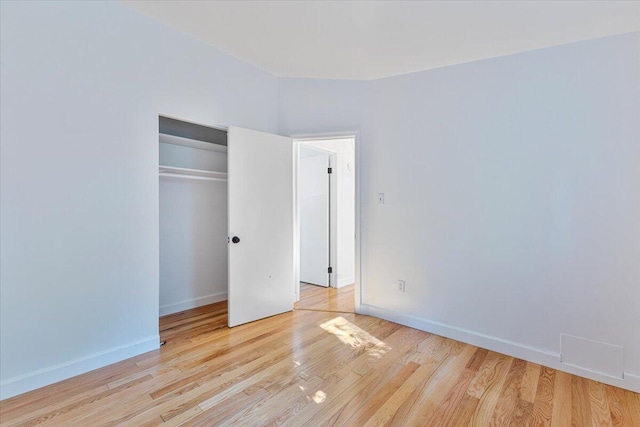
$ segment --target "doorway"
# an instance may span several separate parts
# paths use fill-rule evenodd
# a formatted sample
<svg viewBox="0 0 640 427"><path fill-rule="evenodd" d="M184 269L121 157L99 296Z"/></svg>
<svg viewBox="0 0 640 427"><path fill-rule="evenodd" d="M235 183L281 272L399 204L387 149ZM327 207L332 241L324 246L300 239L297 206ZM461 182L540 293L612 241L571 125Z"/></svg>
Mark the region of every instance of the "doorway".
<svg viewBox="0 0 640 427"><path fill-rule="evenodd" d="M356 224L355 135L328 138L296 139L297 153L297 199L298 261L298 285L296 289L296 309L348 312L354 312L356 263Z"/></svg>

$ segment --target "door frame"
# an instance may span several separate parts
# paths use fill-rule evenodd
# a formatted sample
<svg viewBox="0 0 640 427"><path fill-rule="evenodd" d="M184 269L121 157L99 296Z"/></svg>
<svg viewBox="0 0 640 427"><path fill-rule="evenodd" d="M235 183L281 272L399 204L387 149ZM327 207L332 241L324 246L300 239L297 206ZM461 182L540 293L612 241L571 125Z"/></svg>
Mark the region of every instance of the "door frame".
<svg viewBox="0 0 640 427"><path fill-rule="evenodd" d="M337 139L353 138L354 142L355 172L354 176L355 184L355 267L354 303L355 312L360 314L362 301L361 256L361 207L360 184L361 178L360 166L359 131L345 131L343 132L319 133L298 134L288 135L293 139L294 145L294 205L295 209L294 218L295 225L294 238L294 254L295 258L294 291L296 298L299 302L300 294L300 224L298 190L299 148L303 142ZM337 180L332 180L332 184Z"/></svg>

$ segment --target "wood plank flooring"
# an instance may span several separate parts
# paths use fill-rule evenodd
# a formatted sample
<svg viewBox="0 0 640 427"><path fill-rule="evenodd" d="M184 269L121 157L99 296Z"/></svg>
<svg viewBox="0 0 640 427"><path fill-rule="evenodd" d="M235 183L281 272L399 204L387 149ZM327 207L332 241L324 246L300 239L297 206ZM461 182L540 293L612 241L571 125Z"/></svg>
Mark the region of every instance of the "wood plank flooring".
<svg viewBox="0 0 640 427"><path fill-rule="evenodd" d="M339 288L327 288L320 286L305 283L301 283L300 290L300 301L295 304L296 309L354 313L354 285L349 285Z"/></svg>
<svg viewBox="0 0 640 427"><path fill-rule="evenodd" d="M226 304L219 303L161 318L161 338L167 342L162 348L20 396L0 402L0 425L77 426L112 425L139 426L222 426L226 425L347 426L494 426L640 426L640 395L372 317L310 310L298 310L231 329L226 327Z"/></svg>

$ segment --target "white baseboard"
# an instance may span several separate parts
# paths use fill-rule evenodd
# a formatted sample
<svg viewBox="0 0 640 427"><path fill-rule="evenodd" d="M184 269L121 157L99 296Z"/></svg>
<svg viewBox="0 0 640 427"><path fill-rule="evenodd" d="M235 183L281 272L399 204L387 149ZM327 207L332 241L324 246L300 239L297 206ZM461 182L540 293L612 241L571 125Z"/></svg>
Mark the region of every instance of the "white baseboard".
<svg viewBox="0 0 640 427"><path fill-rule="evenodd" d="M159 334L151 337L122 346L117 347L82 357L12 378L0 382L0 401L5 399L48 385L103 367L149 351L159 349Z"/></svg>
<svg viewBox="0 0 640 427"><path fill-rule="evenodd" d="M351 276L352 277L343 278L339 278L338 280L337 287L339 288L345 286L350 285L355 283L355 277Z"/></svg>
<svg viewBox="0 0 640 427"><path fill-rule="evenodd" d="M531 347L518 343L492 336L410 315L399 313L372 305L361 304L359 313L377 317L417 329L480 347L572 374L640 393L640 375L624 372L622 379L578 367L562 363L560 354Z"/></svg>
<svg viewBox="0 0 640 427"><path fill-rule="evenodd" d="M227 300L228 296L227 292L221 292L196 298L160 306L158 315L163 316L210 304Z"/></svg>

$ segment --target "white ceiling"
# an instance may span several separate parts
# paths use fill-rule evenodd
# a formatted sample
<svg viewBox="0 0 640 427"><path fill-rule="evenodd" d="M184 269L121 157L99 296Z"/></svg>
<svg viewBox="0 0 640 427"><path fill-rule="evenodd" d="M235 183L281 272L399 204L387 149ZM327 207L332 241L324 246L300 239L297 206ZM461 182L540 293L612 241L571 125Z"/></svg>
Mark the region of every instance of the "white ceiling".
<svg viewBox="0 0 640 427"><path fill-rule="evenodd" d="M206 42L232 55L278 76L368 80L563 44L571 42L640 30L640 1L445 1L424 2L396 1L142 1L123 0L132 8Z"/></svg>

